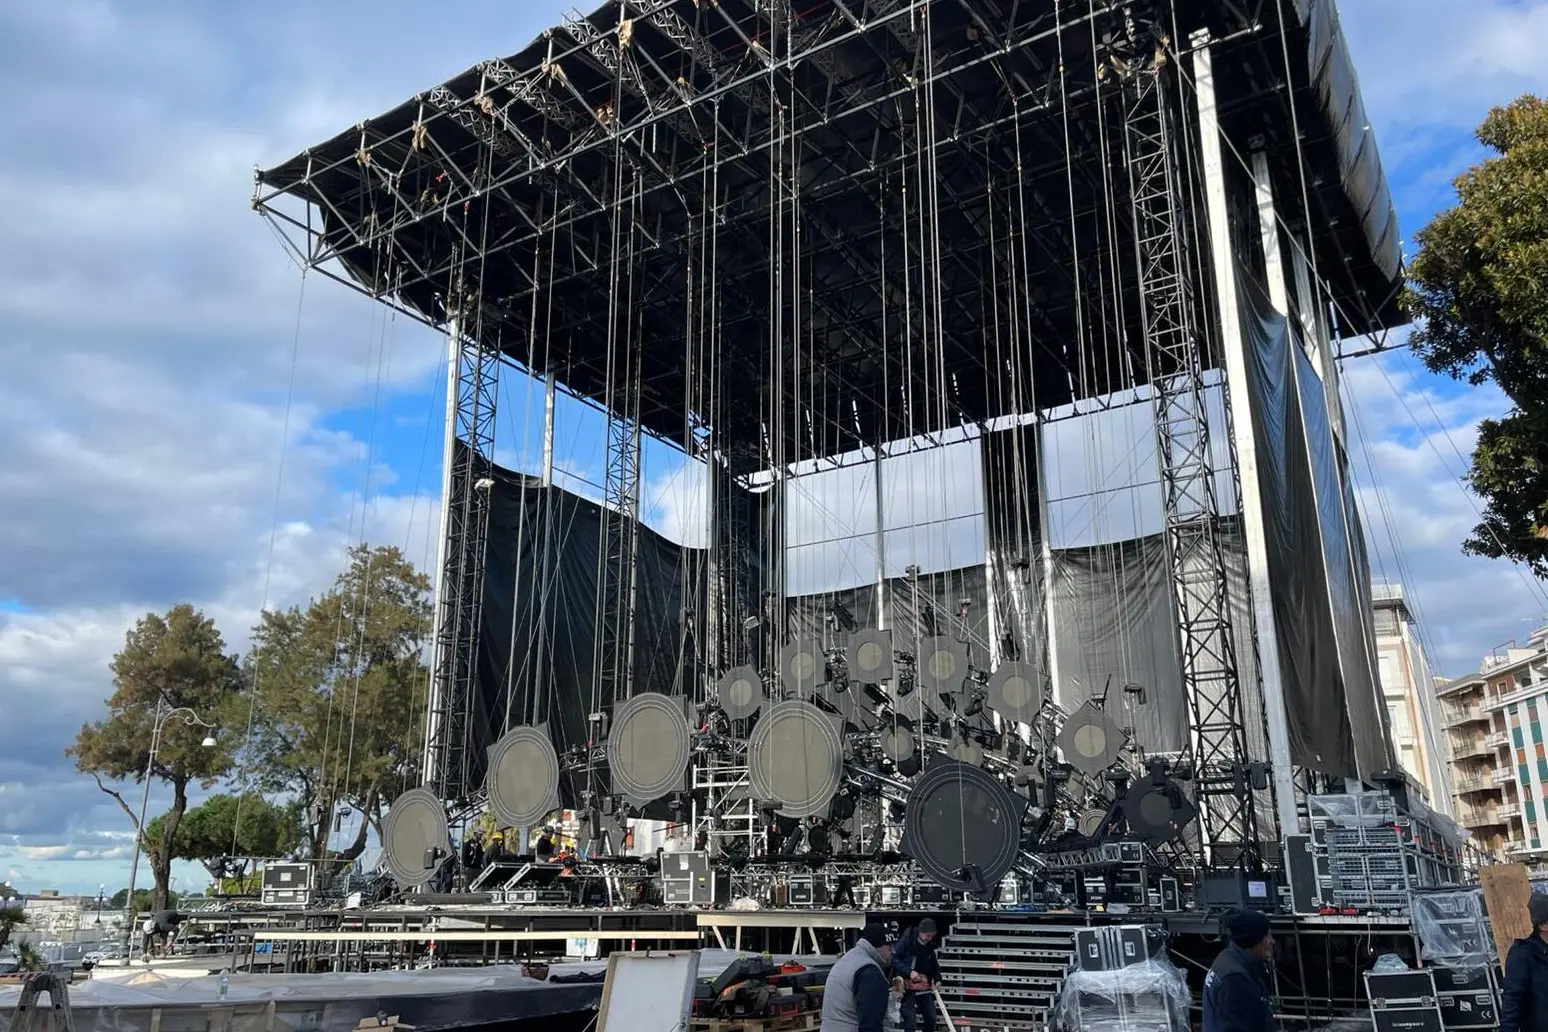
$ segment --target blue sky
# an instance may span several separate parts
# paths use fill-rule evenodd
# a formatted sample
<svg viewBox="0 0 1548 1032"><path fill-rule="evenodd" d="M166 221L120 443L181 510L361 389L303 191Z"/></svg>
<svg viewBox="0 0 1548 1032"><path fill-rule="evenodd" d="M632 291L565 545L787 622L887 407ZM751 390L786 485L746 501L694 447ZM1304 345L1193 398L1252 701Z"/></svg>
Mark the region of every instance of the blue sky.
<svg viewBox="0 0 1548 1032"><path fill-rule="evenodd" d="M440 346L435 335L321 279L305 285L249 202L253 166L271 164L484 58L517 50L561 13L554 0L426 5L390 0L218 5L187 0L20 0L0 6L0 90L15 100L0 116L0 193L9 201L0 228L0 720L0 874L24 887L90 891L125 881L128 833L121 816L61 754L110 689L106 663L136 615L189 599L207 609L238 650L259 607L300 601L323 586L346 546L362 538L404 544L417 559L429 554L437 477ZM1548 605L1511 568L1456 553L1475 514L1455 481L1479 420L1502 411L1500 397L1425 377L1405 354L1348 366L1345 383L1369 440L1354 461L1368 489L1373 468L1397 528L1372 527L1378 576L1408 579L1442 670L1459 674L1494 644L1522 636ZM1478 154L1469 132L1490 105L1548 85L1548 0L1345 0L1342 11L1407 234L1448 202L1451 178ZM598 444L573 406L560 424L559 461L575 471L597 468ZM653 515L681 530L686 506L660 454L651 457ZM501 419L501 441L520 442L537 410L509 403Z"/></svg>

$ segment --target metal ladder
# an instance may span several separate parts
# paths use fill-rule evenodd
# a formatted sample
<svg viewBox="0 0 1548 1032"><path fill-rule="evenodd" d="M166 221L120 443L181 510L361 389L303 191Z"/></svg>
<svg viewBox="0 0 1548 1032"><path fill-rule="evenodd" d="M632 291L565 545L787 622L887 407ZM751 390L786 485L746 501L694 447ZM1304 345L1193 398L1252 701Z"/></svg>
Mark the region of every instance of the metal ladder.
<svg viewBox="0 0 1548 1032"><path fill-rule="evenodd" d="M56 1031L74 1032L73 1017L68 995L68 979L52 973L45 972L30 976L24 981L21 995L17 1003L10 1022L10 1032L31 1032L36 1026L37 1000L40 993L48 993L50 1000L50 1028Z"/></svg>

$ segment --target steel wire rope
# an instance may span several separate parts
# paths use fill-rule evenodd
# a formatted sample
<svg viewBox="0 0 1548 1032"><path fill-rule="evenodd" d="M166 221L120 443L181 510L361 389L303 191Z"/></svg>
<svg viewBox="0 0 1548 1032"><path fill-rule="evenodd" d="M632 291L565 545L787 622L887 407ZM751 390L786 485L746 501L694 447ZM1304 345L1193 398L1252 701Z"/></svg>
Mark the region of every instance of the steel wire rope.
<svg viewBox="0 0 1548 1032"><path fill-rule="evenodd" d="M295 382L308 269L302 264L299 280L296 312L293 322L293 337L287 377L286 398L281 421L280 449L278 453L274 492L259 614L261 619L268 609L271 586L290 426L294 403ZM257 704L262 682L262 664L254 662L253 677L249 688L247 726L244 734L238 778L239 790L234 816L231 855L237 854L242 805L248 793Z"/></svg>
<svg viewBox="0 0 1548 1032"><path fill-rule="evenodd" d="M533 485L531 475L521 476L518 491L516 550L513 569L513 599L508 635L512 646L507 651L504 674L505 710L502 727L502 735L511 729L514 708L516 671L514 658L519 606L515 601L515 591L521 575L528 541L527 534L528 494L547 485ZM525 391L520 394L524 401L518 454L525 465L527 461L525 454L531 438L531 387L536 382L539 290L532 290L528 316L527 353L525 370L520 373ZM500 375L497 381L496 411L506 419L508 427L514 432L517 424L509 415L505 398L505 375ZM543 238L540 232L533 240L532 277L534 283L540 283ZM546 446L548 442L547 379L544 375L544 449L538 458L541 465L547 458ZM557 234L557 219L550 235L550 284L553 278L553 239ZM522 680L527 683L528 666L533 657L530 650L523 659ZM543 225L543 196L537 200L537 225ZM485 503L487 512L493 509L493 487ZM525 692L524 702L530 703L531 692ZM496 463L492 448L490 459L491 467ZM550 307L552 303L552 288L547 292ZM488 516L485 523L487 538Z"/></svg>
<svg viewBox="0 0 1548 1032"><path fill-rule="evenodd" d="M335 679L339 677L340 653L347 652L344 625L349 609L347 592L338 595L339 608L327 670L327 705L321 762L319 772L324 795L329 799L329 811L325 818L321 812L321 797L313 799L313 815L318 820L313 834L321 836L325 853L331 837L331 824L340 788L335 780L339 772L344 732L344 713ZM377 317L381 318L380 341L385 348L388 317L388 309L372 310L371 331L367 336L366 368L370 368L381 349L378 345ZM351 506L344 537L346 556L352 556L355 535L354 519L357 508L362 512L362 529L366 502L359 490L351 490ZM373 255L373 281L380 282L391 265L391 243L385 248L378 248ZM339 709L339 732L335 739L333 723L336 704ZM370 216L374 220L379 216L373 191ZM360 590L370 583L368 570ZM342 673L347 692L348 670ZM333 768L333 779L328 772L330 761ZM383 269L385 250L388 269Z"/></svg>

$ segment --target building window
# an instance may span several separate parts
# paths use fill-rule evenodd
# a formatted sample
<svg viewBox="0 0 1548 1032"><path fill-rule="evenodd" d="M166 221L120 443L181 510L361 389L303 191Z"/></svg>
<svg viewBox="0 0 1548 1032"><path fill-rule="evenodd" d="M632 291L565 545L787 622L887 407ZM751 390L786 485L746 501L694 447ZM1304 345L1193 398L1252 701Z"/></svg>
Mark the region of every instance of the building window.
<svg viewBox="0 0 1548 1032"><path fill-rule="evenodd" d="M1519 751L1524 747L1524 741L1522 731L1519 725L1513 728L1512 733L1514 744Z"/></svg>
<svg viewBox="0 0 1548 1032"><path fill-rule="evenodd" d="M1540 783L1548 784L1548 760L1538 760L1537 765Z"/></svg>
<svg viewBox="0 0 1548 1032"><path fill-rule="evenodd" d="M1528 766L1523 763L1518 767L1519 778L1519 782L1522 786L1526 786L1530 785L1530 774Z"/></svg>
<svg viewBox="0 0 1548 1032"><path fill-rule="evenodd" d="M1524 802L1523 807L1524 813L1526 820L1530 822L1535 820L1535 810L1533 801L1529 799Z"/></svg>

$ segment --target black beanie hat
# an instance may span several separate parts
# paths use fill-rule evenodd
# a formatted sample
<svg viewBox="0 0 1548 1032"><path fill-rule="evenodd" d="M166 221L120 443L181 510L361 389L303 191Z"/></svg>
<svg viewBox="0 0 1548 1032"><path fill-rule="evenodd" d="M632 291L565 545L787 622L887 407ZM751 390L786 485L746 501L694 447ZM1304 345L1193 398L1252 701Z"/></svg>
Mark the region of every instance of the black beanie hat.
<svg viewBox="0 0 1548 1032"><path fill-rule="evenodd" d="M1244 949L1251 949L1263 941L1270 933L1270 923L1266 914L1253 910L1235 910L1227 914L1224 922L1225 932L1230 941Z"/></svg>
<svg viewBox="0 0 1548 1032"><path fill-rule="evenodd" d="M1530 897L1528 905L1529 913L1534 930L1540 928L1544 923L1548 923L1548 896L1540 893L1533 893Z"/></svg>
<svg viewBox="0 0 1548 1032"><path fill-rule="evenodd" d="M859 938L878 948L888 945L889 937L886 927L882 924L873 922L864 926Z"/></svg>
<svg viewBox="0 0 1548 1032"><path fill-rule="evenodd" d="M926 917L921 919L917 927L918 932L923 933L933 933L937 931L937 926L932 918Z"/></svg>

